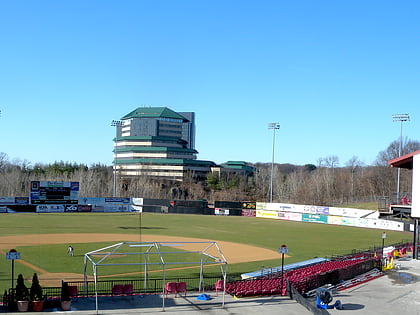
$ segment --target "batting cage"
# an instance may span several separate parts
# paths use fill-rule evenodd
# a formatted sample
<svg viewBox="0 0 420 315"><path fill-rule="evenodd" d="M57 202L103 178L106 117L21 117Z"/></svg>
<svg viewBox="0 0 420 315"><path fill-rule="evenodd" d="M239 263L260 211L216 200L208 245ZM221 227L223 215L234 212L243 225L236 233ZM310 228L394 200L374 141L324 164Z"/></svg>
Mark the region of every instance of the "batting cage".
<svg viewBox="0 0 420 315"><path fill-rule="evenodd" d="M93 271L94 286L96 302L96 309L97 315L99 310L98 299L98 290L97 286L99 273L102 270L112 268L120 272L125 272L130 271L134 268L143 273L145 290L148 284L148 274L152 272L161 274L162 282L162 309L165 310L165 294L167 290L165 277L168 266L175 265L180 268L190 268L193 266L200 268L199 277L199 291L201 292L203 288L203 282L204 266L215 265L219 265L223 282L223 287L225 289L227 268L228 264L221 250L216 242L122 242L112 245L89 252L84 255L84 278L86 289L88 285L88 265L91 264ZM225 293L223 289L222 307L225 301Z"/></svg>

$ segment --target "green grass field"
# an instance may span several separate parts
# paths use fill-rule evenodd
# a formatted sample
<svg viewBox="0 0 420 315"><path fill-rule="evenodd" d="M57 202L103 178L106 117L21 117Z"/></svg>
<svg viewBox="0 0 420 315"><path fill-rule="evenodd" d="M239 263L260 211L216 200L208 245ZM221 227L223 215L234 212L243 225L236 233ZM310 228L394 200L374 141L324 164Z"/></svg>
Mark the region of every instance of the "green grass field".
<svg viewBox="0 0 420 315"><path fill-rule="evenodd" d="M132 234L140 236L147 234L188 237L248 244L276 251L283 244L288 245L290 257L284 259L286 264L313 258L349 253L354 249L365 249L375 246L381 246L381 238L382 230L367 229L318 224L244 217L157 214L145 213L141 214L123 213L73 213L51 214L1 214L0 236L60 233L99 233ZM22 259L37 267L50 272L83 273L83 253L113 244L109 242L75 244L70 240L63 245L10 246L21 252ZM278 267L281 263L281 254L278 259L234 264L229 264L228 274L232 275L259 270L263 267ZM11 262L4 257L0 261L0 292L11 286ZM412 236L408 233L387 231L386 243L390 244L406 240L411 242ZM119 274L136 271L139 267L122 266L105 270L101 274ZM35 271L17 262L15 262L15 279L20 272L28 279ZM76 257L66 256L67 246L70 242L75 247ZM197 273L198 270L187 269L183 271L167 271L168 276L184 273ZM207 267L208 272L221 270L217 267ZM126 258L117 258L123 261Z"/></svg>

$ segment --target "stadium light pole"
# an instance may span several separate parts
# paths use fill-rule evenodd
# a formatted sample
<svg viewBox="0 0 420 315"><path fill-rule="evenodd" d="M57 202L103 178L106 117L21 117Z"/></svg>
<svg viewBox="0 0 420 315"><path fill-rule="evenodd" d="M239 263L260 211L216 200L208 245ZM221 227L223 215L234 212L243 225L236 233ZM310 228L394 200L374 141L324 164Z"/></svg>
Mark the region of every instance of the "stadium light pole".
<svg viewBox="0 0 420 315"><path fill-rule="evenodd" d="M272 151L272 163L271 168L270 187L270 203L272 202L273 196L273 181L274 165L274 161L275 143L275 134L276 130L280 129L280 124L278 123L269 123L268 125L268 129L271 130L273 130L273 134Z"/></svg>
<svg viewBox="0 0 420 315"><path fill-rule="evenodd" d="M403 122L411 121L410 120L409 114L394 114L392 115L394 123L395 122L400 122L400 137L399 146L398 157L401 157L402 151L402 144L403 140L402 135L402 130ZM400 178L401 168L397 168L397 203L401 202L400 201Z"/></svg>
<svg viewBox="0 0 420 315"><path fill-rule="evenodd" d="M116 197L117 189L117 184L116 186L117 181L116 174L117 173L116 166L117 161L116 160L116 144L118 133L118 127L121 126L122 126L123 122L119 120L112 120L111 125L115 127L116 133L114 140L114 150L113 169L113 197Z"/></svg>

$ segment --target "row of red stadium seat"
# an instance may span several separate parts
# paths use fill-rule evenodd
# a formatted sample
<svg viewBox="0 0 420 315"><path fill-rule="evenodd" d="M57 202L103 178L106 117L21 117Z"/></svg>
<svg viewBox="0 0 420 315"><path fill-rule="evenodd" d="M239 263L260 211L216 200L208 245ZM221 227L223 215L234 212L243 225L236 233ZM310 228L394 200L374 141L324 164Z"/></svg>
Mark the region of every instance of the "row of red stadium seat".
<svg viewBox="0 0 420 315"><path fill-rule="evenodd" d="M239 297L241 296L264 295L273 295L277 294L286 295L286 280L290 281L302 294L306 289L308 287L312 287L316 285L315 275L340 269L346 271L346 267L361 263L368 258L363 255L358 255L356 256L348 257L344 260L338 260L330 261L293 270L285 272L282 279L281 275L270 279L266 277L254 280L243 280L226 284L226 292Z"/></svg>

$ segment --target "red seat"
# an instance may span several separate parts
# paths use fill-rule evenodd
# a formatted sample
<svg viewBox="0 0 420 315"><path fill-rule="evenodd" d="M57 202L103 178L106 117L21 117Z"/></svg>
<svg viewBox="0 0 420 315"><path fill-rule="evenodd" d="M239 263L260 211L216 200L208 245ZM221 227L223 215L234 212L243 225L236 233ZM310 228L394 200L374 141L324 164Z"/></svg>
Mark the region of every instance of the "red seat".
<svg viewBox="0 0 420 315"><path fill-rule="evenodd" d="M123 293L123 285L121 284L117 284L112 287L112 296L117 295L122 295Z"/></svg>
<svg viewBox="0 0 420 315"><path fill-rule="evenodd" d="M124 284L123 288L123 292L121 292L125 295L132 295L133 293L133 284Z"/></svg>
<svg viewBox="0 0 420 315"><path fill-rule="evenodd" d="M216 296L218 296L218 291L224 291L224 281L222 280L218 280L215 284Z"/></svg>
<svg viewBox="0 0 420 315"><path fill-rule="evenodd" d="M175 294L176 297L177 289L177 283L175 282L168 282L165 286L164 290L165 296L166 298L168 294Z"/></svg>
<svg viewBox="0 0 420 315"><path fill-rule="evenodd" d="M187 285L186 282L180 282L176 283L176 292L179 293L184 293L184 296L186 296L187 289Z"/></svg>
<svg viewBox="0 0 420 315"><path fill-rule="evenodd" d="M69 296L72 298L76 298L77 300L78 296L78 287L76 286L68 286L68 290Z"/></svg>

